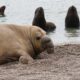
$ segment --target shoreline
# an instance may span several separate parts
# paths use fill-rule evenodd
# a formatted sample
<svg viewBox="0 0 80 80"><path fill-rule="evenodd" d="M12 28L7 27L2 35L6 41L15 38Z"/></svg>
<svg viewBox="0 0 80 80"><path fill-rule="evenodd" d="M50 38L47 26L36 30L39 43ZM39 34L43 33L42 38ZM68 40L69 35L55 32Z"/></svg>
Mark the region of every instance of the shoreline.
<svg viewBox="0 0 80 80"><path fill-rule="evenodd" d="M53 43L56 47L56 45L59 46L70 44L72 45L73 43L74 45L77 44L77 45L80 44L80 42L76 41L78 42L74 42L70 41L72 42L68 42L56 43L58 42L54 43L54 40Z"/></svg>

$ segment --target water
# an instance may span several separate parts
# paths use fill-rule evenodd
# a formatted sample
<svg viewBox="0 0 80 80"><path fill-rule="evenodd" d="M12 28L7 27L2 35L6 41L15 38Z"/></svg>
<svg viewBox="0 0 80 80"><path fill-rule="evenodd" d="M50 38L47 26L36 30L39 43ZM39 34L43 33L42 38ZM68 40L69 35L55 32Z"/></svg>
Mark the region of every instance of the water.
<svg viewBox="0 0 80 80"><path fill-rule="evenodd" d="M73 5L77 8L79 16L80 16L80 3L79 3L80 1L78 0L0 0L0 6L2 5L6 5L6 12L5 10L6 17L1 17L0 19L0 23L7 23L22 24L30 24L31 26L34 15L34 13L36 8L42 6L44 8L45 12L45 16L47 21L50 21L55 23L57 27L55 31L50 33L49 36L54 42L54 44L58 44L69 43L80 43L80 30L74 30L74 29L72 30L68 29L70 30L65 30L65 25L64 23L66 14L69 7Z"/></svg>

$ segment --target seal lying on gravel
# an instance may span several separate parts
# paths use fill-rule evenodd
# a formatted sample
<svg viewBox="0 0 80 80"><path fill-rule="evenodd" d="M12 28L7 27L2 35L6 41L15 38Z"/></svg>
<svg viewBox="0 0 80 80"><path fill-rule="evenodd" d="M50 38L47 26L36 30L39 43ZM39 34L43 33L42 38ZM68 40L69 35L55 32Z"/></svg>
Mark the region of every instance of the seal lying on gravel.
<svg viewBox="0 0 80 80"><path fill-rule="evenodd" d="M47 50L48 47L48 51L46 52L50 52L49 51L48 45L51 49L51 45L50 47L49 44L52 45L53 48L53 44L51 43L51 39L46 36L46 32L40 28L36 26L21 25L7 24L0 24L0 64L1 64L13 61L19 60L20 62L25 64L33 62L33 59L37 57L38 54L45 50L45 45Z"/></svg>

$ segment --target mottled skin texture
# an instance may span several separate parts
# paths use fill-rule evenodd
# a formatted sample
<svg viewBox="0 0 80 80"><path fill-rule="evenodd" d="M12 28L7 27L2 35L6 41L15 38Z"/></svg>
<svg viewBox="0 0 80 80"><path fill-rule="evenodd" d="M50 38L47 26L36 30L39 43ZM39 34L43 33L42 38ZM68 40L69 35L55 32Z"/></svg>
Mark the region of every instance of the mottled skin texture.
<svg viewBox="0 0 80 80"><path fill-rule="evenodd" d="M22 25L6 24L0 24L0 64L6 63L9 62L18 60L22 63L26 64L28 63L32 63L34 58L36 58L36 56L40 53L45 50L42 46L43 45L42 43L44 42L44 45L48 43L47 42L49 43L50 40L51 39L46 36L46 32L40 28L36 26Z"/></svg>
<svg viewBox="0 0 80 80"><path fill-rule="evenodd" d="M33 20L32 25L34 25L38 26L48 32L51 31L53 31L56 27L54 23L50 22L46 22L46 21L44 13L44 9L42 7L38 7L35 11L34 19Z"/></svg>
<svg viewBox="0 0 80 80"><path fill-rule="evenodd" d="M43 46L42 44L42 46L49 54L54 53L54 47L53 42L50 38L44 37L42 41Z"/></svg>
<svg viewBox="0 0 80 80"><path fill-rule="evenodd" d="M67 15L65 19L65 27L68 28L79 28L80 25L79 18L76 7L75 6L71 6L68 10Z"/></svg>
<svg viewBox="0 0 80 80"><path fill-rule="evenodd" d="M0 14L1 16L5 16L5 14L4 14L6 6L1 6L0 9Z"/></svg>

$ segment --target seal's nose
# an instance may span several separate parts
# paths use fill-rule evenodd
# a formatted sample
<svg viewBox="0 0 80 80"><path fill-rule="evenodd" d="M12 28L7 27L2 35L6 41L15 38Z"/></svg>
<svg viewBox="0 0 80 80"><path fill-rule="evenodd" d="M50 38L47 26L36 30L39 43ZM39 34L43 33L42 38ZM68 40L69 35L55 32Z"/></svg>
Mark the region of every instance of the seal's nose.
<svg viewBox="0 0 80 80"><path fill-rule="evenodd" d="M41 43L42 41L42 48L48 52L49 54L54 53L54 46L52 41L49 37L45 36L44 38L43 36Z"/></svg>
<svg viewBox="0 0 80 80"><path fill-rule="evenodd" d="M41 41L41 42L43 45L47 43L51 42L51 40L48 36L44 36Z"/></svg>

